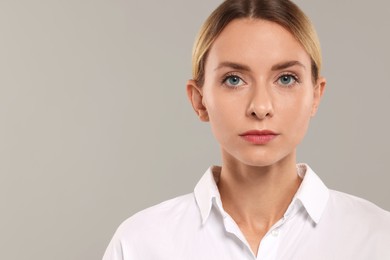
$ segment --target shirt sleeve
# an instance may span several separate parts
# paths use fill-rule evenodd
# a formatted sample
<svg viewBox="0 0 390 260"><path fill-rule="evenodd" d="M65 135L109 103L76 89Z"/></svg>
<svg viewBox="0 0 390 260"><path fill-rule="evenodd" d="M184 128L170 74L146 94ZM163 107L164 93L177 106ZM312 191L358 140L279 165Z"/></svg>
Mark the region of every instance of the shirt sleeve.
<svg viewBox="0 0 390 260"><path fill-rule="evenodd" d="M110 242L104 254L103 259L104 260L125 260L123 253L123 250L122 245L120 239L119 240L115 234L114 236Z"/></svg>

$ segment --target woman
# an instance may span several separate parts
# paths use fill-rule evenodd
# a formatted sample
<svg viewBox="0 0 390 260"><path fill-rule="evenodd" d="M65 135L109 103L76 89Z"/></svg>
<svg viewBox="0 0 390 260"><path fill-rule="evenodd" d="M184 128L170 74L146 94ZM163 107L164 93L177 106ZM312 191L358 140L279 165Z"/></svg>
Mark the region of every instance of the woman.
<svg viewBox="0 0 390 260"><path fill-rule="evenodd" d="M321 58L319 43L315 32L309 20L296 5L289 1L279 0L227 0L220 5L205 22L194 46L193 59L193 79L186 84L188 97L199 119L210 123L214 135L221 147L222 165L210 167L196 186L193 193L170 200L140 212L127 220L120 226L105 253L104 260L165 259L390 259L390 213L383 210L368 201L328 189L307 164L296 164L296 148L305 135L311 117L315 115L325 88L326 80L320 76Z"/></svg>

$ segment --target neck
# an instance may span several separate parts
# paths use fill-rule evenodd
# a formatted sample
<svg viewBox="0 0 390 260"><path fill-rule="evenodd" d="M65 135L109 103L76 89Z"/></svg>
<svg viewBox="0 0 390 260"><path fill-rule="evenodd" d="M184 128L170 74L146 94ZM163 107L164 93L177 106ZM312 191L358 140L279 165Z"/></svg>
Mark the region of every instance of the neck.
<svg viewBox="0 0 390 260"><path fill-rule="evenodd" d="M232 217L240 227L245 226L254 229L267 230L279 220L287 209L294 195L299 187L301 180L297 174L295 158L295 153L275 164L263 167L246 165L236 160L231 160L225 157L223 161L220 180L218 184L219 189L224 208Z"/></svg>

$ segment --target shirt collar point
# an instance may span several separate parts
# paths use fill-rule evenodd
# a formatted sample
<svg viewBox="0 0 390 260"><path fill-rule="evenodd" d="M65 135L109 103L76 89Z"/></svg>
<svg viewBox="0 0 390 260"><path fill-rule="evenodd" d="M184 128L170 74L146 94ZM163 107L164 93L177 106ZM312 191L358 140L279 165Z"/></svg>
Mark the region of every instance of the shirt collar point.
<svg viewBox="0 0 390 260"><path fill-rule="evenodd" d="M318 224L324 211L328 201L329 197L329 190L321 180L311 168L306 164L301 164L298 166L305 168L306 171L302 174L303 181L299 190L297 193L297 197L303 205L309 215L314 222Z"/></svg>
<svg viewBox="0 0 390 260"><path fill-rule="evenodd" d="M217 166L210 166L199 181L195 187L194 192L195 199L199 209L202 220L202 224L205 224L210 214L212 206L212 201L217 195L218 189L216 185L214 173Z"/></svg>

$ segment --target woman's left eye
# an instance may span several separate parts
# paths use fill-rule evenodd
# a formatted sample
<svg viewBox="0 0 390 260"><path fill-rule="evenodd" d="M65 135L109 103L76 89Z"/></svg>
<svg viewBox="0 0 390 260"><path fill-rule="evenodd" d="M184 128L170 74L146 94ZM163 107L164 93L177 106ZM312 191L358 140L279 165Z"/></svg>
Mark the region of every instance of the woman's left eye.
<svg viewBox="0 0 390 260"><path fill-rule="evenodd" d="M293 75L285 74L287 75L281 75L283 76L279 77L278 81L277 81L279 85L285 86L289 87L287 86L291 86L293 85L297 82L297 78Z"/></svg>

